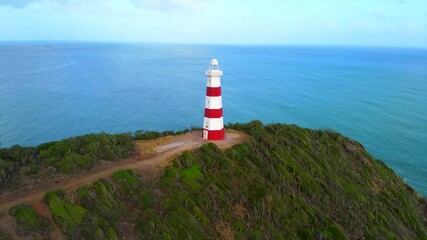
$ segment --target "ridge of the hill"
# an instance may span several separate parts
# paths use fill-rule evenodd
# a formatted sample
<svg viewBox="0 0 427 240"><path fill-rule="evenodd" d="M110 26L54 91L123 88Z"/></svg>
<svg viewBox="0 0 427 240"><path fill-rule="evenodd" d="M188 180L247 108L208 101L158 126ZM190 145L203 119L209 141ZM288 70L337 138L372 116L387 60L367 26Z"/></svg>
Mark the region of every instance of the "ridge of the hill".
<svg viewBox="0 0 427 240"><path fill-rule="evenodd" d="M257 120L246 124L229 124L228 128L246 132L252 138L223 152L213 143L205 144L195 150L184 152L167 165L158 179L148 179L131 170L120 170L113 173L111 178L100 180L70 192L58 191L46 193L45 202L56 224L69 239L269 239L427 239L426 200L418 194L382 162L373 158L359 143L330 130L311 130L292 125L276 124L264 125ZM31 233L30 229L45 229L46 222L30 206L18 206L8 211L18 222L17 226L28 230L29 234L43 234L43 232Z"/></svg>

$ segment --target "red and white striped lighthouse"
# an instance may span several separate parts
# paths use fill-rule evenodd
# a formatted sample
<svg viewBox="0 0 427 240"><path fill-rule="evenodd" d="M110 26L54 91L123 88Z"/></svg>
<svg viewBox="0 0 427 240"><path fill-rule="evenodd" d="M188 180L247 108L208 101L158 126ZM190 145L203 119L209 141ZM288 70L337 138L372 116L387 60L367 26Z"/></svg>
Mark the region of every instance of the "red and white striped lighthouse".
<svg viewBox="0 0 427 240"><path fill-rule="evenodd" d="M208 140L223 140L224 138L223 109L222 111L221 82L220 77L224 74L220 69L217 59L212 59L209 68L205 73L207 77L207 87L206 96L204 117L202 138Z"/></svg>

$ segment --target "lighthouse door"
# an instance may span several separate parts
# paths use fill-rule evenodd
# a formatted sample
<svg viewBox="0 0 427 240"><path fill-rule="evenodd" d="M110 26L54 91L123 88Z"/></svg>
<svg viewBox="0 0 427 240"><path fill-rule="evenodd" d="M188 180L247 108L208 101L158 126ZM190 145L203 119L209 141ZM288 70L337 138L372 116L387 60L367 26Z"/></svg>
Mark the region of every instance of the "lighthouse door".
<svg viewBox="0 0 427 240"><path fill-rule="evenodd" d="M208 137L208 131L207 130L203 130L203 139L206 139L207 141Z"/></svg>

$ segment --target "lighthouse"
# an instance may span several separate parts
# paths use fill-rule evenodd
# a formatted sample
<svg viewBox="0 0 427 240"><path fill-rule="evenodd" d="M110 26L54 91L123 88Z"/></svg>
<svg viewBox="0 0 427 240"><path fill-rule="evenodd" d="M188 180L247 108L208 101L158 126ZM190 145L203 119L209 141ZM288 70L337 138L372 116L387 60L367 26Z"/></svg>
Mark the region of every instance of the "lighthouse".
<svg viewBox="0 0 427 240"><path fill-rule="evenodd" d="M224 140L224 135L223 112L222 107L221 84L221 77L223 73L220 69L219 64L217 59L212 59L210 63L209 68L205 73L207 77L207 86L206 95L204 117L202 138L208 140Z"/></svg>

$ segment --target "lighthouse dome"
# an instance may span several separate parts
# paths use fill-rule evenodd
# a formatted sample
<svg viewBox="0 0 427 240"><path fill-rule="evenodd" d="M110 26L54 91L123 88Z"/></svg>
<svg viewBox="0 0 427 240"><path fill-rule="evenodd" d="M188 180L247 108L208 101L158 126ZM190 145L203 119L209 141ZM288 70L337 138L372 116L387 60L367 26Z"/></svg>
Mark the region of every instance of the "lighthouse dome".
<svg viewBox="0 0 427 240"><path fill-rule="evenodd" d="M205 74L208 76L214 77L212 76L218 77L222 76L222 70L221 72L220 67L217 59L213 58L215 59L211 59L210 63L209 68L206 72Z"/></svg>

